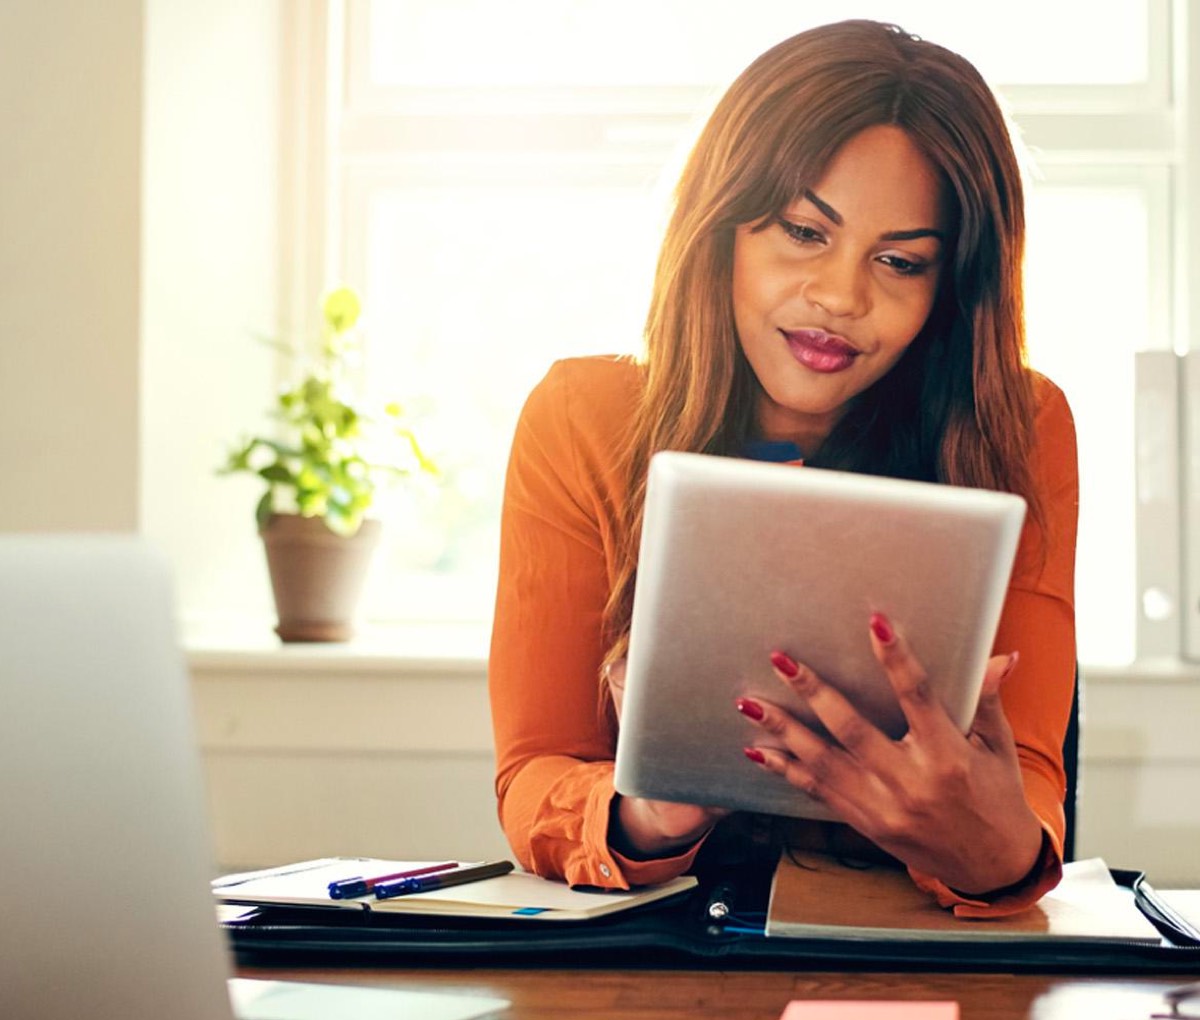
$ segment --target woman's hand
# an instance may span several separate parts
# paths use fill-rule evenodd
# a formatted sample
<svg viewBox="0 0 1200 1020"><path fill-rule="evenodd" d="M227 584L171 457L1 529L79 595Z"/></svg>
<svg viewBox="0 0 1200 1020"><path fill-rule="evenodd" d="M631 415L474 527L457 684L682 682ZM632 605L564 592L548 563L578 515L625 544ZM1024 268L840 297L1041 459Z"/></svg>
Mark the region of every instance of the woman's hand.
<svg viewBox="0 0 1200 1020"><path fill-rule="evenodd" d="M619 853L634 859L673 856L684 851L707 833L729 811L722 809L618 795L615 799L609 827L609 845ZM621 659L606 669L605 676L618 721L621 715L625 683L625 660Z"/></svg>
<svg viewBox="0 0 1200 1020"><path fill-rule="evenodd" d="M931 690L927 675L907 645L881 614L873 615L870 624L872 646L894 690L910 728L902 739L892 740L864 718L835 690L809 669L777 651L771 658L778 676L806 701L838 743L823 739L782 708L765 700L739 699L736 706L748 719L780 740L785 750L747 747L747 757L829 806L846 823L912 868L935 877L962 894L982 894L1017 883L1033 869L1041 849L1042 827L1024 800L1015 742L1000 701L998 688L1016 666L1017 654L989 659L974 723L966 734L959 731Z"/></svg>

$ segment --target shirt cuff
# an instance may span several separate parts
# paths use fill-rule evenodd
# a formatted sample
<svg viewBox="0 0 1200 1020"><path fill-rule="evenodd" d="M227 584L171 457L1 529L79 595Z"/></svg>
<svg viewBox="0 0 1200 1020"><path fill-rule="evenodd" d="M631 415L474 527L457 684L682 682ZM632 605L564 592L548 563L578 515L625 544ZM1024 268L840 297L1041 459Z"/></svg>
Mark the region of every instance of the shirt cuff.
<svg viewBox="0 0 1200 1020"><path fill-rule="evenodd" d="M987 894L971 895L957 892L940 880L910 868L909 873L915 884L924 891L934 896L939 905L952 910L956 917L967 919L983 919L1007 916L1027 909L1048 892L1057 886L1062 876L1062 853L1050 828L1043 823L1042 849L1035 864L1026 877L1016 884Z"/></svg>
<svg viewBox="0 0 1200 1020"><path fill-rule="evenodd" d="M669 856L640 859L631 858L611 848L606 827L605 836L605 847L613 863L626 883L631 886L656 884L670 880L688 871L711 829L692 844ZM614 791L609 801L608 808L604 815L610 825L617 797Z"/></svg>
<svg viewBox="0 0 1200 1020"><path fill-rule="evenodd" d="M657 858L646 860L633 860L613 850L612 857L619 867L623 876L630 886L657 884L668 881L685 873L692 864L707 835L684 852L669 858Z"/></svg>

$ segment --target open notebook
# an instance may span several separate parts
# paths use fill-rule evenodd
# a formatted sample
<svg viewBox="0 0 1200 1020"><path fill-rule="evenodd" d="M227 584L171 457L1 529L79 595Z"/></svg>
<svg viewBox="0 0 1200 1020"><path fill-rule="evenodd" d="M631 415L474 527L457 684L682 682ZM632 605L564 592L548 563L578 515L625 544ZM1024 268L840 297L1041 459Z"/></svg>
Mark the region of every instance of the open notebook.
<svg viewBox="0 0 1200 1020"><path fill-rule="evenodd" d="M541 921L582 921L641 906L694 888L697 879L687 875L662 884L625 891L580 890L521 871L439 890L380 900L370 894L348 899L331 899L328 890L329 883L355 876L380 875L417 869L434 862L384 860L372 858L326 858L283 865L275 869L222 877L212 882L214 896L223 903L338 909L483 918L535 919Z"/></svg>

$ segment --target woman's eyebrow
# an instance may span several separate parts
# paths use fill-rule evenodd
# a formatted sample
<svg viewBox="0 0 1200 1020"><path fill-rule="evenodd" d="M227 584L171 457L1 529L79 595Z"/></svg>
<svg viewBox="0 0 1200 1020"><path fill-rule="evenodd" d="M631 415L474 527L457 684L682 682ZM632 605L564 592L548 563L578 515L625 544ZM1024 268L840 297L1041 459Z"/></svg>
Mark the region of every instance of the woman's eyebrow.
<svg viewBox="0 0 1200 1020"><path fill-rule="evenodd" d="M943 232L932 228L920 228L918 229L897 231L881 234L881 240L896 241L906 241L929 237L934 238L941 242L945 243L945 236Z"/></svg>
<svg viewBox="0 0 1200 1020"><path fill-rule="evenodd" d="M881 240L894 241L905 241L914 240L926 237L932 237L945 244L945 237L944 232L931 228L919 228L915 229L889 232L881 235ZM817 207L819 211L837 226L844 226L844 220L841 214L835 209L809 190L805 190L804 198Z"/></svg>
<svg viewBox="0 0 1200 1020"><path fill-rule="evenodd" d="M804 197L815 206L829 219L838 226L842 226L844 221L842 215L831 206L819 198L809 190L804 191Z"/></svg>

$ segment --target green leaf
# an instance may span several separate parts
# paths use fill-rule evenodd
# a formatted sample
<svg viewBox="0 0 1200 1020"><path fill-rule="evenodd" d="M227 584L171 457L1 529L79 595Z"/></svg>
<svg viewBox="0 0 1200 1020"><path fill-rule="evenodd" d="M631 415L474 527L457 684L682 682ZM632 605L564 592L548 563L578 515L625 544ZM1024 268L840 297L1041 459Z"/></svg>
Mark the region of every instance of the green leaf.
<svg viewBox="0 0 1200 1020"><path fill-rule="evenodd" d="M269 488L259 501L255 510L255 517L259 530L265 528L273 512L273 489Z"/></svg>
<svg viewBox="0 0 1200 1020"><path fill-rule="evenodd" d="M296 493L297 508L302 515L307 517L324 516L328 510L329 502L327 494L322 491L305 491L301 490Z"/></svg>
<svg viewBox="0 0 1200 1020"><path fill-rule="evenodd" d="M248 446L239 449L230 451L227 455L226 461L218 470L217 474L229 474L248 471L252 470L249 463L249 458L252 447Z"/></svg>
<svg viewBox="0 0 1200 1020"><path fill-rule="evenodd" d="M289 484L294 482L294 478L292 472L283 464L277 462L260 469L258 473L261 477L269 482Z"/></svg>
<svg viewBox="0 0 1200 1020"><path fill-rule="evenodd" d="M361 523L361 515L344 512L341 508L331 506L326 514L325 519L327 526L337 534L347 537L352 536L358 529Z"/></svg>
<svg viewBox="0 0 1200 1020"><path fill-rule="evenodd" d="M315 490L324 487L324 481L311 464L307 464L296 474L296 484L301 487L306 489Z"/></svg>
<svg viewBox="0 0 1200 1020"><path fill-rule="evenodd" d="M256 439L254 444L270 449L280 457L297 457L301 456L301 451L296 447L280 442L268 439Z"/></svg>

